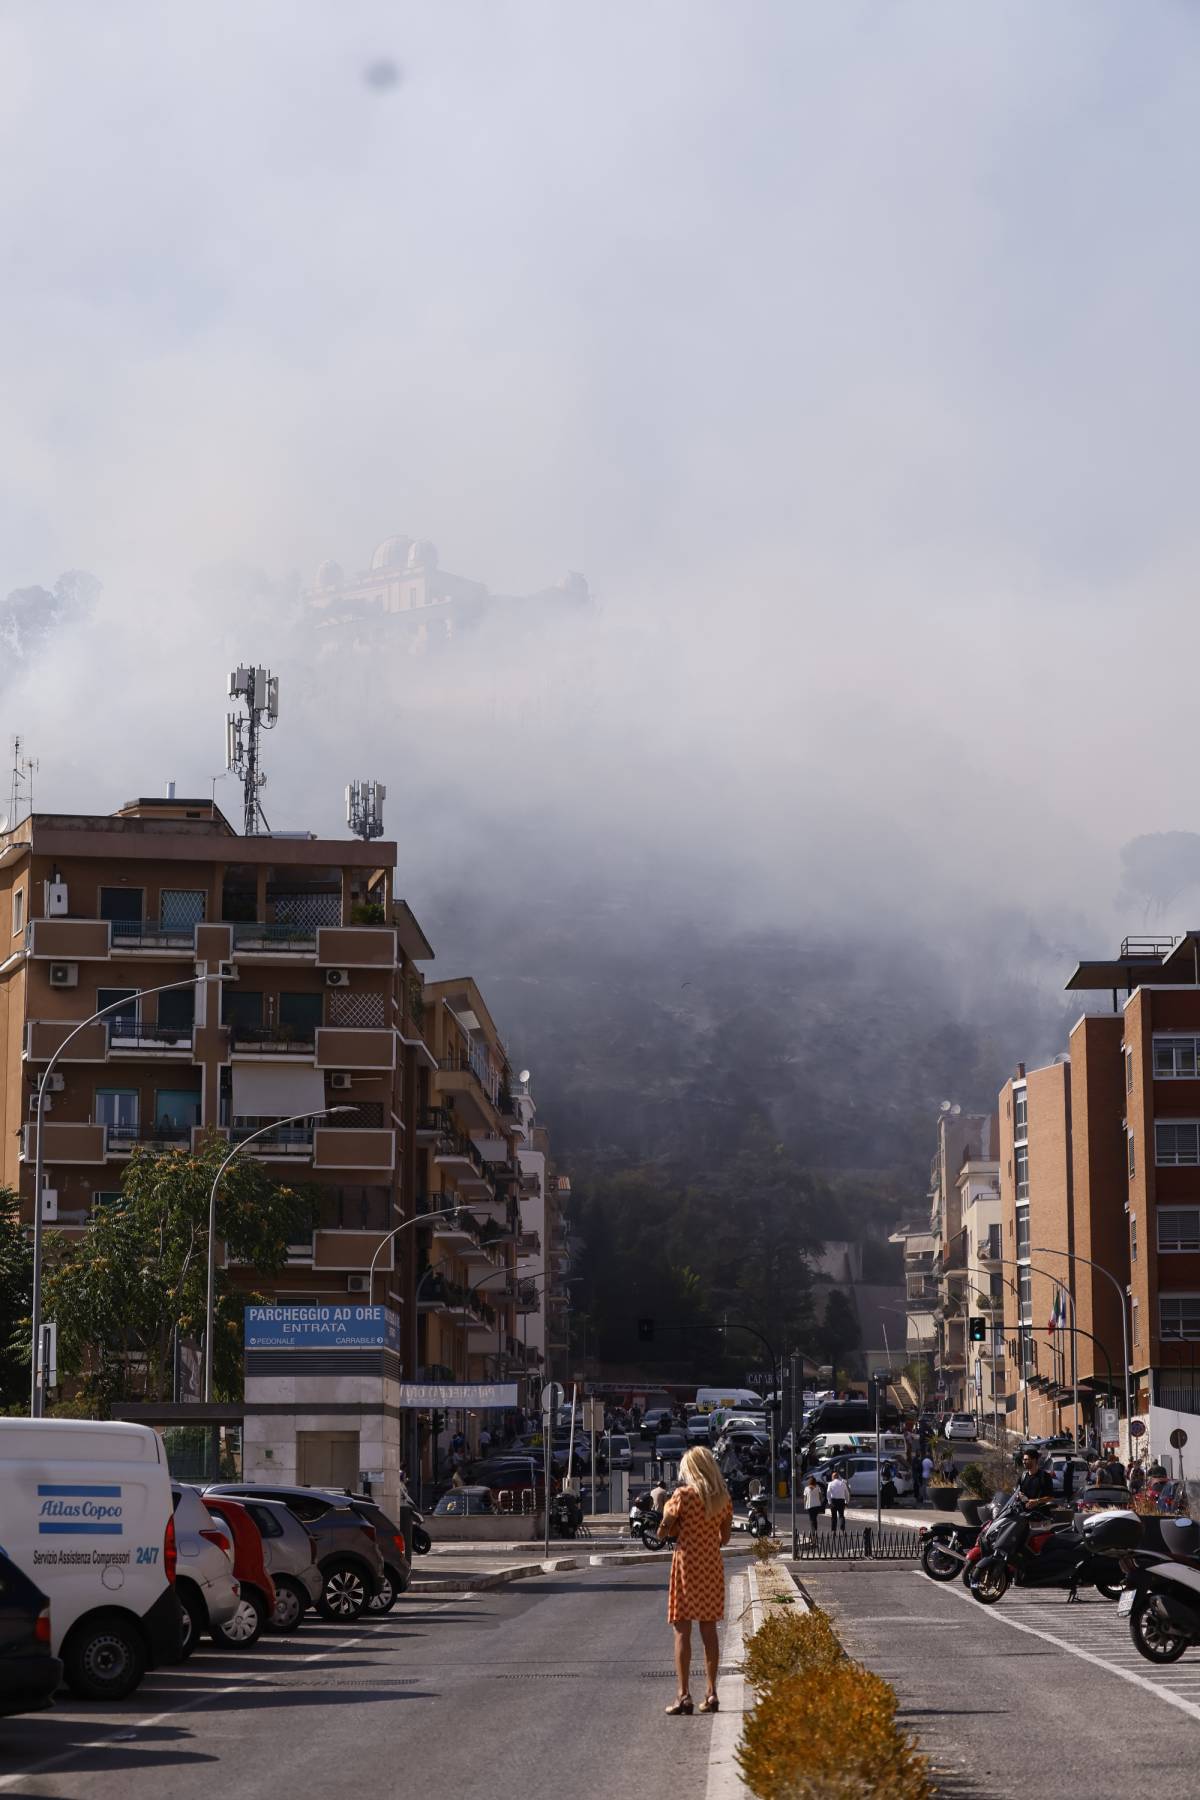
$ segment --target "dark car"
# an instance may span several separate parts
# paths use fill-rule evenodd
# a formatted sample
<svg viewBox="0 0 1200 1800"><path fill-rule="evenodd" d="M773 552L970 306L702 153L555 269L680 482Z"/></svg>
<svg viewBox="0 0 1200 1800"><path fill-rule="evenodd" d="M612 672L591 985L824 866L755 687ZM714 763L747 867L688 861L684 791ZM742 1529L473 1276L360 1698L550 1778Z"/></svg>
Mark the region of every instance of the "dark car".
<svg viewBox="0 0 1200 1800"><path fill-rule="evenodd" d="M411 1585L412 1529L412 1511L411 1504L401 1510L401 1523L394 1522L370 1495L352 1493L347 1495L331 1490L331 1499L340 1500L344 1498L361 1519L375 1530L376 1538L385 1566L384 1580L368 1605L371 1613L385 1613L391 1610L396 1600Z"/></svg>
<svg viewBox="0 0 1200 1800"><path fill-rule="evenodd" d="M495 1515L496 1510L490 1487L465 1486L461 1488L448 1490L438 1501L434 1510L434 1517Z"/></svg>
<svg viewBox="0 0 1200 1800"><path fill-rule="evenodd" d="M249 1499L260 1498L282 1501L300 1520L317 1542L317 1559L324 1585L319 1608L325 1617L343 1622L359 1618L382 1585L386 1571L375 1528L353 1510L348 1497L310 1488L239 1483L214 1484L204 1491Z"/></svg>
<svg viewBox="0 0 1200 1800"><path fill-rule="evenodd" d="M532 1490L538 1494L544 1493L544 1460L540 1449L535 1448L529 1457L515 1456L497 1456L478 1460L470 1467L471 1485L491 1489L495 1495L510 1492L515 1495ZM552 1462L552 1482L566 1472L565 1457L561 1463L555 1458ZM521 1500L516 1499L513 1504L519 1509Z"/></svg>
<svg viewBox="0 0 1200 1800"><path fill-rule="evenodd" d="M52 1696L63 1680L63 1662L51 1654L50 1607L45 1594L0 1550L0 1716L43 1710L52 1704Z"/></svg>
<svg viewBox="0 0 1200 1800"><path fill-rule="evenodd" d="M677 1462L685 1455L689 1446L686 1438L680 1431L662 1432L655 1437L653 1454L656 1461L668 1460Z"/></svg>

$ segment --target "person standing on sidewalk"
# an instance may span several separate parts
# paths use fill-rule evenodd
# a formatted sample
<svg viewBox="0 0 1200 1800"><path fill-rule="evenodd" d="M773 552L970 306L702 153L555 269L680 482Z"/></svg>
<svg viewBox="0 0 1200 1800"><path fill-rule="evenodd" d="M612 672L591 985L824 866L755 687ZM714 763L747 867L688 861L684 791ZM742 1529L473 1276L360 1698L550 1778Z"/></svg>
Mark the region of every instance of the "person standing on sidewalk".
<svg viewBox="0 0 1200 1800"><path fill-rule="evenodd" d="M810 1519L810 1534L815 1537L818 1532L818 1524L819 1516L824 1507L824 1494L814 1475L809 1475L803 1493L803 1505Z"/></svg>
<svg viewBox="0 0 1200 1800"><path fill-rule="evenodd" d="M919 1448L914 1445L910 1451L910 1459L909 1463L914 1505L918 1506L922 1504L923 1493L922 1470L922 1457Z"/></svg>
<svg viewBox="0 0 1200 1800"><path fill-rule="evenodd" d="M846 1531L845 1509L850 1496L849 1485L840 1467L834 1474L827 1487L826 1495L831 1517L831 1533L835 1533L840 1529L844 1535Z"/></svg>
<svg viewBox="0 0 1200 1800"><path fill-rule="evenodd" d="M659 1539L676 1538L671 1564L667 1615L675 1633L675 1662L679 1692L675 1703L665 1709L668 1715L692 1714L695 1709L690 1695L691 1621L698 1623L704 1653L707 1690L699 1711L710 1713L718 1711L717 1684L720 1651L717 1624L724 1617L725 1577L722 1547L730 1541L734 1506L715 1459L707 1448L699 1446L687 1450L680 1463L681 1484L665 1503Z"/></svg>

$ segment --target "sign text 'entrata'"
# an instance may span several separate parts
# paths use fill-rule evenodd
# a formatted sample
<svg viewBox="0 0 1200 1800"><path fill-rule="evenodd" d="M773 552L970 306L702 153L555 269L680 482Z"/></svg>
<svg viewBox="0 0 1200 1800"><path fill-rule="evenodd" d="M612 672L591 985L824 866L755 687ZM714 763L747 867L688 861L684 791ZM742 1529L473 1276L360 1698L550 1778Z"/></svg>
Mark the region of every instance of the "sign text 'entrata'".
<svg viewBox="0 0 1200 1800"><path fill-rule="evenodd" d="M245 1350L288 1349L399 1349L398 1316L382 1305L310 1305L281 1306L251 1305L244 1309Z"/></svg>

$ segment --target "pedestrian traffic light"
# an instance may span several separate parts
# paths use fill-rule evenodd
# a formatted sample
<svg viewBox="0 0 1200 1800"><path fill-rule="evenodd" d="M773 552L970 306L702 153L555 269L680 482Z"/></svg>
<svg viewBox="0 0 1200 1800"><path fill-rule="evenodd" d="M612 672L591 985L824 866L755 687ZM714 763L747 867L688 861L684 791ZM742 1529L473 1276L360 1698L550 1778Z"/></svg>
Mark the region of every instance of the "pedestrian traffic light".
<svg viewBox="0 0 1200 1800"><path fill-rule="evenodd" d="M638 1319L637 1324L638 1341L644 1343L654 1342L654 1318L643 1317Z"/></svg>
<svg viewBox="0 0 1200 1800"><path fill-rule="evenodd" d="M986 1319L981 1316L971 1316L969 1322L969 1338L972 1343L983 1344L986 1340Z"/></svg>

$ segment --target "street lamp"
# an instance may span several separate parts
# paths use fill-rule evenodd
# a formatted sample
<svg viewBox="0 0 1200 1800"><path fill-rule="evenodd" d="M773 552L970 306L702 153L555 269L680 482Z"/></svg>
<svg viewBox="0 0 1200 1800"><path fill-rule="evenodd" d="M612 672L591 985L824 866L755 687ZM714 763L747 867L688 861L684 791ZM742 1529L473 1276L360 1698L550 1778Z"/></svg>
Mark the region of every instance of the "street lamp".
<svg viewBox="0 0 1200 1800"><path fill-rule="evenodd" d="M418 1213L391 1229L380 1241L372 1258L369 1272L368 1287L369 1300L373 1305L373 1283L376 1263L383 1248L404 1230L419 1225L431 1225L441 1218L451 1218L464 1209L458 1208L444 1208L428 1213ZM417 1283L419 1288L423 1275Z"/></svg>
<svg viewBox="0 0 1200 1800"><path fill-rule="evenodd" d="M40 1378L43 1372L40 1352L41 1320L43 1137L44 1098L49 1089L49 1078L64 1051L83 1030L110 1014L128 1008L149 995L198 986L205 981L222 982L230 977L207 974L139 990L99 1009L72 1029L51 1056L38 1084L35 1118L34 1230L32 1284L32 1351L30 1417L43 1417L44 1388Z"/></svg>
<svg viewBox="0 0 1200 1800"><path fill-rule="evenodd" d="M255 1141L289 1124L308 1118L322 1118L355 1111L354 1106L338 1105L316 1111L307 1111L272 1121L249 1134L230 1150L217 1169L210 1192L208 1215L207 1264L203 1399L206 1406L212 1403L215 1297L215 1216L217 1195L222 1176L230 1163Z"/></svg>

